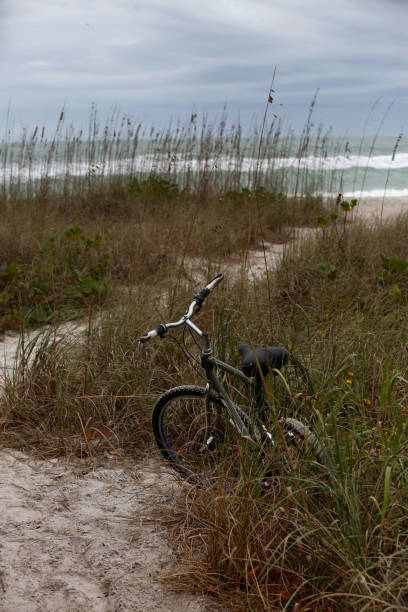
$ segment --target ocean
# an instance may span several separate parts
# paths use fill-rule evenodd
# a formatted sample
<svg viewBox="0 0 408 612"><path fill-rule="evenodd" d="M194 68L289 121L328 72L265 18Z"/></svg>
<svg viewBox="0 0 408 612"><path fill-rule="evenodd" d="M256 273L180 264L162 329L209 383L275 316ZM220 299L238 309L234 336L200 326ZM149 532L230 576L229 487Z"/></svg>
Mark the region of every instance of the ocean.
<svg viewBox="0 0 408 612"><path fill-rule="evenodd" d="M254 181L265 188L290 194L311 192L334 196L340 192L347 198L408 197L408 139L403 137L397 143L397 138L380 137L363 142L358 138L309 141L308 147L299 147L299 139L293 138L278 146L263 142L260 153L257 145L248 140L242 140L240 148L234 147L229 142L209 144L204 154L197 145L193 146L174 141L135 141L131 139L124 141L93 141L74 139L60 142L34 141L27 140L22 143L0 142L0 191L6 192L9 187L53 179L56 184L88 176L104 178L120 175L126 175L142 177L154 173L185 185L186 181L200 180L205 172L222 189L236 189L253 186Z"/></svg>

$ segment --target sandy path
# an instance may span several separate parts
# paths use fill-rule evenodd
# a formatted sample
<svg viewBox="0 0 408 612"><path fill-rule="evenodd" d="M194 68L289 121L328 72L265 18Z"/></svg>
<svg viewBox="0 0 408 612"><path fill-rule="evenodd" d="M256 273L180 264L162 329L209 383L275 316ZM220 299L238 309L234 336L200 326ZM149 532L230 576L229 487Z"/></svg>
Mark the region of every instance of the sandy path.
<svg viewBox="0 0 408 612"><path fill-rule="evenodd" d="M0 611L5 612L63 612L83 610L88 612L144 611L161 610L197 612L207 608L200 598L167 591L159 579L160 574L174 565L171 551L160 528L149 519L158 504L170 504L176 485L156 460L147 461L132 468L121 460L106 460L106 465L93 468L89 462L60 460L46 461L35 460L18 451L5 449L0 451L1 542L0 547Z"/></svg>
<svg viewBox="0 0 408 612"><path fill-rule="evenodd" d="M0 342L0 391L4 383L4 378L7 374L11 375L16 363L16 357L20 344L20 335L16 332L6 332ZM60 339L66 336L81 336L87 326L85 322L76 320L59 325L57 329L45 327L38 330L25 331L24 340L26 346L33 342L38 336L44 333L47 328L52 334L56 333L56 339ZM32 357L35 355L33 351ZM30 359L27 359L29 364Z"/></svg>
<svg viewBox="0 0 408 612"><path fill-rule="evenodd" d="M101 457L97 465L90 459L57 459L49 461L38 460L15 450L0 448L0 612L106 612L149 611L200 612L210 609L202 598L168 590L160 581L160 574L176 567L176 560L166 540L166 532L151 520L160 504L170 505L178 486L157 457L134 464L113 456ZM0 388L6 374L12 371L19 339L17 334L7 334L0 343ZM58 329L58 335L83 333L84 325L72 322ZM38 332L28 332L26 340L31 341Z"/></svg>

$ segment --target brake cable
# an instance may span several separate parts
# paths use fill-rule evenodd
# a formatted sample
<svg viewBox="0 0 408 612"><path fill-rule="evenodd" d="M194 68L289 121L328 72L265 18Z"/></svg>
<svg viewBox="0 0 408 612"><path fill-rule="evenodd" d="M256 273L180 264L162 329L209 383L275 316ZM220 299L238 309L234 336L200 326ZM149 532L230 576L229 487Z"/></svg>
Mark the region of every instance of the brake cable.
<svg viewBox="0 0 408 612"><path fill-rule="evenodd" d="M182 352L186 358L192 368L201 379L206 380L206 379L199 370L194 363L194 361L200 363L190 352L185 345L184 337L185 329L183 331L183 340L184 346L180 343L176 337L168 335L167 338L172 340L178 347Z"/></svg>
<svg viewBox="0 0 408 612"><path fill-rule="evenodd" d="M195 337L190 327L188 328L191 336L193 340L193 341L201 353L202 348ZM184 336L185 328L183 331L183 342L184 340ZM195 360L199 363L200 363L197 359Z"/></svg>

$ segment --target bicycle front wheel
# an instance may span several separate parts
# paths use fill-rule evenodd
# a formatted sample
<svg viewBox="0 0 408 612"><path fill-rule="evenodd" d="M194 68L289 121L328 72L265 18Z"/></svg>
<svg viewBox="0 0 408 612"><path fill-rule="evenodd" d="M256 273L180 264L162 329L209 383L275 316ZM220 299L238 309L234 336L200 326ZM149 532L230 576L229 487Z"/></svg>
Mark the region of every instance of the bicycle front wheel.
<svg viewBox="0 0 408 612"><path fill-rule="evenodd" d="M181 386L169 390L160 397L155 406L152 416L152 425L156 442L162 454L171 466L187 478L212 484L221 480L229 481L232 475L236 476L239 471L239 455L236 451L241 437L229 420L224 407L220 400L211 392L207 406L205 398L205 389L197 386Z"/></svg>

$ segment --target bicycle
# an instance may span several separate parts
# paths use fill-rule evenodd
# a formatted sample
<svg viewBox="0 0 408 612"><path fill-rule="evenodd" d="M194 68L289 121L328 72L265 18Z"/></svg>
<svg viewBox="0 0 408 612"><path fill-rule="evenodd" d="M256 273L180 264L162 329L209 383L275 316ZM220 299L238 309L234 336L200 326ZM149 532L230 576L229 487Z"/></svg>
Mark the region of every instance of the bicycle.
<svg viewBox="0 0 408 612"><path fill-rule="evenodd" d="M155 337L164 338L170 329L186 326L201 340L201 365L205 373L206 386L186 385L174 387L162 394L155 405L152 415L154 437L158 447L170 466L187 478L212 484L221 478L226 479L225 470L228 469L228 479L238 477L244 463L243 456L248 447L261 471L260 478L264 486L269 486L270 479L281 471L292 472L299 464L299 457L304 460L308 457L313 463L325 464L324 452L316 437L307 426L296 419L287 417L275 419L275 431L271 432L262 418L266 411L271 412L272 407L265 394L265 378L272 370L276 375L288 360L288 351L281 347L266 347L240 344L238 348L242 358L242 371L216 358L210 345L208 335L190 319L200 311L207 296L223 280L223 274L218 274L209 284L196 295L185 313L178 321L159 325L139 339L143 343ZM218 368L245 383L253 409L246 411L231 399L217 373ZM239 447L240 441L246 441L245 449ZM276 452L280 443L280 453Z"/></svg>

